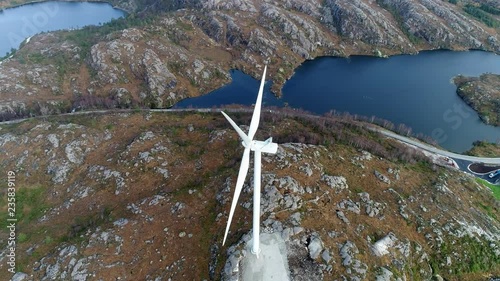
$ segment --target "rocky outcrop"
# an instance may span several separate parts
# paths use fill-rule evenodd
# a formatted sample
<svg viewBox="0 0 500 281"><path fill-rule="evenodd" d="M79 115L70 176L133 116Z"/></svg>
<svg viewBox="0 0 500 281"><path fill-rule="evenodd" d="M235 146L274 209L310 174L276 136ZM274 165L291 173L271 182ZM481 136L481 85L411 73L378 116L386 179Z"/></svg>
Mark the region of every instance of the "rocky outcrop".
<svg viewBox="0 0 500 281"><path fill-rule="evenodd" d="M237 134L229 130L219 113L188 114L135 112L97 115L67 116L0 126L0 154L8 156L0 159L2 169L15 171L18 195L30 199L23 202L26 215L18 221L19 242L15 251L25 259L19 260L23 272L17 273L16 279L53 280L116 277L128 280L140 279L146 270L151 280L186 279L232 279L238 277L241 259L250 254L245 246L251 238L252 178L245 182L225 246L221 244L233 195L242 150ZM422 171L421 165L392 160L337 142L333 145L320 146L297 143L281 143L276 155L263 155L261 232L279 238L285 248L291 279L296 280L322 280L330 278L354 280L373 279L384 280L413 274L417 280L430 280L438 267L443 278L451 279L464 274L483 276L494 269L499 252L499 223L491 216L498 216L493 196L467 175L442 168ZM261 125L262 132L287 128L299 117ZM377 179L371 171L387 171L393 182L389 185ZM7 249L0 249L0 270L5 270ZM381 145L392 146L390 140L380 139ZM8 232L0 231L0 239L7 239ZM243 113L241 118L251 118Z"/></svg>
<svg viewBox="0 0 500 281"><path fill-rule="evenodd" d="M256 12L257 10L253 2L252 1L242 0L232 0L228 1L214 0L208 0L203 2L203 7L210 10L214 9L233 10L238 10L248 12Z"/></svg>
<svg viewBox="0 0 500 281"><path fill-rule="evenodd" d="M443 5L443 1L427 0L418 2L407 0L383 0L379 2L391 12L397 18L403 29L413 41L420 40L438 48L449 48L459 45L469 48L478 48L482 47L483 41L488 35L482 27L477 23L466 17L461 13L447 5Z"/></svg>
<svg viewBox="0 0 500 281"><path fill-rule="evenodd" d="M192 7L156 17L145 26L128 28L104 35L91 47L72 41L60 32L36 35L12 57L0 63L0 112L6 113L3 119L31 115L50 114L90 108L129 107L137 106L154 107L169 107L184 98L204 94L229 82L228 69L237 68L255 76L259 74L264 63L270 64L270 71L273 78L273 91L279 93L284 82L292 75L295 68L306 59L327 55L344 56L359 54L382 56L404 53L414 53L424 49L446 48L451 49L482 49L500 52L498 30L487 27L461 10L461 6L438 0L410 0L300 1L296 0L262 1L237 0L227 1L210 0L206 1L179 1L175 3L119 2L133 10L134 5L145 8L144 12L184 7ZM116 95L117 89L127 94L125 98Z"/></svg>
<svg viewBox="0 0 500 281"><path fill-rule="evenodd" d="M387 21L387 14L378 9L374 9L374 5L360 0L350 1L337 1L327 0L324 5L323 14L323 21L329 26L331 30L341 35L353 40L361 40L369 44L376 46L387 46L391 48L399 46L407 49L407 40L394 21Z"/></svg>
<svg viewBox="0 0 500 281"><path fill-rule="evenodd" d="M161 98L167 91L175 87L177 83L175 76L172 74L159 58L156 53L149 49L146 50L143 57L142 62L145 68L145 79L148 87L149 93L154 100L154 104L153 107L161 108L164 107L163 102Z"/></svg>
<svg viewBox="0 0 500 281"><path fill-rule="evenodd" d="M327 185L325 193L318 192L318 188L311 188L314 198L299 205L286 204L285 197L301 199L308 196L307 188L301 187L301 182L290 176L278 179L276 175L266 174L263 180L265 184L262 205L264 232L281 234L287 244L291 275L293 280L303 280L301 276L307 276L308 280L323 280L324 276L342 276L351 280L365 280L368 275L375 274L377 280L394 280L394 275L402 273L405 267L413 267L414 261L418 266L418 276L423 279L432 278L432 270L430 264L430 253L418 242L401 233L387 232L378 237L367 236L363 241L355 240L356 235L349 234L347 241L338 242L339 237L346 237L346 229L352 229L354 233L361 232L370 225L366 222L357 225L353 223L363 217L375 218L381 222L385 221L389 215L384 210L394 208L406 215L402 219L409 221L411 215L416 217L416 224L425 225L418 232L425 236L426 243L443 246L442 241L459 239L460 243L464 243L468 238L461 240L462 236L452 229L457 226L462 232L476 224L469 220L469 226L462 228L459 222L449 224L445 220L440 223L437 229L431 230L438 225L431 215L424 223L422 213L429 213L428 209L414 204L419 201L412 195L406 200L394 189L388 188L387 193L399 198L396 205L377 202L371 199L368 192L358 193L359 201L351 197L345 178L341 176L313 175L307 177L314 177ZM244 247L251 237L251 233L247 233L238 242L228 249L228 258L223 275L223 280L237 280L241 269L241 262L249 253ZM299 163L311 160L311 148L296 144L286 144L280 147L279 155L274 161L278 162L277 168L287 171L294 167L278 163ZM304 228L305 221L315 224L314 219L308 218L323 204L328 205L332 199L329 190L337 190L335 197L342 198L333 206L328 207L324 210L337 209L335 213L341 225L336 224L335 230L326 226L324 220L320 223L322 230ZM391 268L374 266L373 260L390 260ZM373 160L369 152L363 151L362 155L353 157L360 161ZM443 257L445 267L452 267L453 259L451 255ZM284 211L294 214L283 220L278 219L277 214ZM332 264L341 264L341 269L332 274ZM491 237L474 232L490 242L495 239ZM245 201L240 205L250 208L250 201ZM322 220L330 216L320 211ZM308 207L315 211L301 211ZM337 241L334 245L337 249L332 246L331 240ZM251 189L245 188L246 192L251 193ZM496 244L490 250L496 249ZM383 181L379 186L384 186ZM453 255L457 255L456 250Z"/></svg>

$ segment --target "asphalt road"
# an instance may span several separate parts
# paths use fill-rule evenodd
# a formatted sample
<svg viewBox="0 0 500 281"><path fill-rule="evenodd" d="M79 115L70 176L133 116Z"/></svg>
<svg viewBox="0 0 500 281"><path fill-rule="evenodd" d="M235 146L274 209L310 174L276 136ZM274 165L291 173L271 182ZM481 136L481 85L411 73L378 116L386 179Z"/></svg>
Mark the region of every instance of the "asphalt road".
<svg viewBox="0 0 500 281"><path fill-rule="evenodd" d="M448 157L461 160L472 162L478 162L488 164L500 165L500 158L492 158L471 156L459 154L440 149L430 145L421 142L417 140L402 136L387 130L379 128L373 128L374 130L379 132L387 136L415 146L425 150L431 152Z"/></svg>
<svg viewBox="0 0 500 281"><path fill-rule="evenodd" d="M481 174L475 173L469 170L469 165L473 163L481 163L495 165L500 165L500 158L492 158L471 156L459 154L440 149L430 145L421 142L417 140L402 136L390 131L380 128L371 128L374 130L388 137L393 138L412 145L427 151L451 158L456 162L461 170L468 173L494 184L500 181L500 174L493 178L489 178L489 173Z"/></svg>
<svg viewBox="0 0 500 281"><path fill-rule="evenodd" d="M399 135L391 131L378 127L373 126L370 129L378 132L386 136L415 146L421 149L447 157L454 159L461 170L482 178L492 183L499 180L500 176L490 179L487 174L481 175L471 172L468 168L469 164L476 162L495 165L500 165L500 158L492 158L471 156L459 154L440 149L428 144L423 143L418 140ZM194 108L192 109L146 109L143 111L160 112L186 112L190 111L203 112L217 112L222 109L210 108ZM104 114L112 112L132 112L132 109L126 109L122 110L106 110L84 111L68 113L59 115L67 116L76 115L99 114ZM10 124L22 122L34 118L27 118L9 121L0 122L0 124ZM228 108L223 111L232 112L252 112L252 109L236 109ZM300 113L297 115L308 115L306 114ZM314 117L318 117L320 116L310 115ZM43 118L48 116L39 116Z"/></svg>

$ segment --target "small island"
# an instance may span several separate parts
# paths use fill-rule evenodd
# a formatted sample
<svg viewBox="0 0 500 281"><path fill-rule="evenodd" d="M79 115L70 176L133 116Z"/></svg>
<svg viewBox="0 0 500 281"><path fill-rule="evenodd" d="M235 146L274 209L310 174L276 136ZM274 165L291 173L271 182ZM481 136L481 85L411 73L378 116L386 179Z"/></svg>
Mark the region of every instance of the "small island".
<svg viewBox="0 0 500 281"><path fill-rule="evenodd" d="M479 113L481 119L487 124L495 126L500 126L500 75L494 74L483 74L478 77L469 77L460 75L454 78L454 82L457 87L457 94L468 104Z"/></svg>

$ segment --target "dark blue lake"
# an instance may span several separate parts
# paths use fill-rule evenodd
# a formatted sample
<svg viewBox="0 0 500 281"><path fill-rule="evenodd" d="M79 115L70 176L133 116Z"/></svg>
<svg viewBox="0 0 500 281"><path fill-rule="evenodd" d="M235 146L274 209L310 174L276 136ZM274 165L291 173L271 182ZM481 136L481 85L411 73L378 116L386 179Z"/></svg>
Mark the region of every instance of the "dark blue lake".
<svg viewBox="0 0 500 281"><path fill-rule="evenodd" d="M389 120L397 125L402 123L412 128L414 133L422 133L435 139L440 146L455 152L463 152L469 149L475 140L500 141L500 128L483 124L477 114L458 97L452 78L458 74L477 76L486 72L500 74L500 56L491 53L479 51L460 52L444 51L428 51L415 55L406 55L394 56L387 59L363 56L355 56L348 58L323 57L303 63L283 88L283 96L278 101L269 90L270 85L268 81L264 98L264 105L282 105L286 103L290 107L299 108L319 114L323 114L332 110L367 116L374 116ZM210 107L231 104L244 104L249 105L255 102L259 82L238 71L232 71L232 83L201 97L189 99L180 102L174 107Z"/></svg>
<svg viewBox="0 0 500 281"><path fill-rule="evenodd" d="M89 2L60 2L52 1L50 2L43 2L24 5L18 7L6 9L0 12L0 58L12 49L10 48L18 49L21 42L27 38L41 32L68 29L74 29L89 25L97 25L108 22L112 19L121 17L126 14L122 11L114 8L110 5L105 3Z"/></svg>

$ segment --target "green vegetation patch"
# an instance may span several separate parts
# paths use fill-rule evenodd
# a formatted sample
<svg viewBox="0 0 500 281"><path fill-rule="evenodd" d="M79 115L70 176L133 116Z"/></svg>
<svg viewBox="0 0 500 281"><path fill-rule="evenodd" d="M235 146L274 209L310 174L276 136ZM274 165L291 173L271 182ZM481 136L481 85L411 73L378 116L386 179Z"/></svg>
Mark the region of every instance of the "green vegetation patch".
<svg viewBox="0 0 500 281"><path fill-rule="evenodd" d="M461 274L470 273L487 272L498 265L500 262L500 256L496 255L494 250L488 246L490 242L478 240L476 237L465 236L455 241L442 243L438 252L432 256L431 265L433 272L446 276L448 274L460 276ZM458 255L462 256L462 262L451 264L449 267L445 266L447 257L454 255Z"/></svg>
<svg viewBox="0 0 500 281"><path fill-rule="evenodd" d="M1 57L0 56L0 61L4 60L13 55L18 51L14 48L11 48L11 50L7 52L6 52L5 56Z"/></svg>
<svg viewBox="0 0 500 281"><path fill-rule="evenodd" d="M479 203L479 206L484 210L485 210L488 216L495 220L499 220L498 219L494 211L493 207L492 207L488 205L482 204L484 203Z"/></svg>
<svg viewBox="0 0 500 281"><path fill-rule="evenodd" d="M45 189L39 185L35 187L22 187L17 189L15 197L16 201L15 212L18 225L19 224L29 223L43 216L46 210L51 206L45 202ZM0 214L0 225L1 229L5 230L8 224L7 219L8 213L5 209ZM5 195L0 204L6 208L7 204Z"/></svg>
<svg viewBox="0 0 500 281"><path fill-rule="evenodd" d="M488 13L495 15L500 15L500 9L497 8L483 3L479 6L479 10L480 9Z"/></svg>
<svg viewBox="0 0 500 281"><path fill-rule="evenodd" d="M132 14L124 18L114 19L109 22L104 24L100 26L88 26L81 29L75 30L70 32L66 35L66 39L71 41L77 44L80 48L80 54L82 58L87 57L90 53L91 47L101 40L105 36L111 33L133 27L142 26L149 24L151 24L155 17L137 17Z"/></svg>
<svg viewBox="0 0 500 281"><path fill-rule="evenodd" d="M485 24L490 27L496 28L500 27L500 22L491 17L484 9L489 10L490 10L489 7L493 13L497 11L498 9L488 6L484 5L484 4L480 6L479 7L471 4L466 4L463 8L464 11L472 16L476 18Z"/></svg>
<svg viewBox="0 0 500 281"><path fill-rule="evenodd" d="M500 200L500 186L492 184L485 180L480 178L476 178L476 182L478 182L478 183L488 187L491 189L495 198L495 199Z"/></svg>

